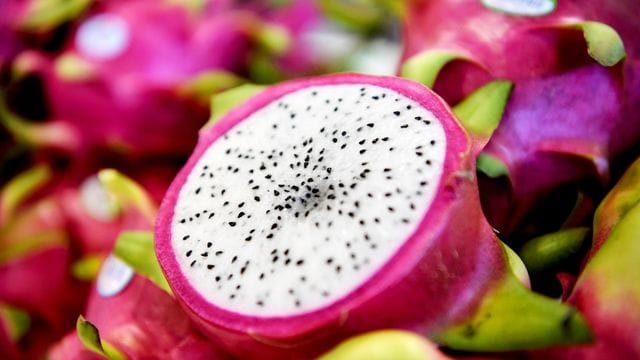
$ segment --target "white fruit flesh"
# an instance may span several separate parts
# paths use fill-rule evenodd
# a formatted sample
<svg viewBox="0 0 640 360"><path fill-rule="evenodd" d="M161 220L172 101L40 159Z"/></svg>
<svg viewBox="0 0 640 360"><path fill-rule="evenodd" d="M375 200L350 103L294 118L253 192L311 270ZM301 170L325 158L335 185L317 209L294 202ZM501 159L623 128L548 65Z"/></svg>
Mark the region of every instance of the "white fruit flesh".
<svg viewBox="0 0 640 360"><path fill-rule="evenodd" d="M294 315L319 309L337 301L356 289L379 270L414 232L432 203L442 171L446 147L445 130L432 113L414 101L392 90L370 85L352 84L310 87L290 93L255 112L213 143L197 163L180 192L172 223L172 245L181 269L190 283L203 297L216 306L238 313L265 317Z"/></svg>

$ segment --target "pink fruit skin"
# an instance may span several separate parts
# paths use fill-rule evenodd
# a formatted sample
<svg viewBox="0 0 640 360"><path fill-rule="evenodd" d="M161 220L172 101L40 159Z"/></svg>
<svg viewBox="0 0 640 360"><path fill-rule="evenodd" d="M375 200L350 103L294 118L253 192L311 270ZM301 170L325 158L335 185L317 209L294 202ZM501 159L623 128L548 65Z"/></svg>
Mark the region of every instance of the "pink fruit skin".
<svg viewBox="0 0 640 360"><path fill-rule="evenodd" d="M608 161L625 152L640 140L640 122L632 122L630 117L625 115L621 106L626 101L621 80L615 75L614 70L591 64L558 75L532 80L523 80L517 83L512 93L501 123L483 152L501 160L509 171L510 189L495 189L490 192L490 186L481 183L486 211L490 222L504 233L509 235L535 204L561 185L574 183L591 178L599 178L606 183L609 173ZM593 105L595 93L597 97L597 106Z"/></svg>
<svg viewBox="0 0 640 360"><path fill-rule="evenodd" d="M181 93L179 87L201 73L210 70L238 71L243 70L249 39L232 12L206 18L191 16L181 7L150 0L126 1L113 1L102 4L90 16L107 15L123 21L128 39L119 53L105 58L97 57L80 45L76 30L61 56L72 55L88 63L90 68L88 78L70 80L60 76L56 71L54 60L41 53L31 52L22 54L28 71L34 72L43 77L52 117L50 123L64 124L72 133L67 150L76 152L79 156L87 149L115 149L135 155L170 155L187 154L194 146L199 128L207 121L209 104L203 104ZM89 16L79 27L96 18Z"/></svg>
<svg viewBox="0 0 640 360"><path fill-rule="evenodd" d="M314 1L306 0L294 0L288 5L271 15L266 17L268 20L282 26L288 30L292 38L293 42L290 47L279 60L280 68L290 77L299 76L316 72L320 69L320 65L313 56L305 37L314 27L318 26L322 19L322 15L317 5Z"/></svg>
<svg viewBox="0 0 640 360"><path fill-rule="evenodd" d="M106 253L111 251L114 243L121 231L126 230L149 230L149 221L138 210L131 206L124 208L112 219L99 219L92 216L82 202L78 185L56 190L60 197L59 206L67 221L67 227L74 243L82 254L99 253ZM177 170L172 166L141 166L135 170L121 169L125 175L132 177L149 195L156 204L160 202Z"/></svg>
<svg viewBox="0 0 640 360"><path fill-rule="evenodd" d="M167 293L145 278L136 275L122 292L110 297L102 297L94 287L89 298L85 318L97 327L100 333L101 339L109 343L128 358L135 359L156 359L160 358L171 359L227 359L228 357L218 350L213 343L207 340L195 330L193 325L176 301ZM51 359L83 359L87 351L74 333L70 334L51 351Z"/></svg>
<svg viewBox="0 0 640 360"><path fill-rule="evenodd" d="M276 86L250 100L242 106L232 111L209 131L203 134L194 153L172 184L162 204L156 226L156 250L162 268L175 294L202 329L239 357L278 358L305 358L321 353L337 342L353 334L380 328L400 328L417 330L429 334L461 318L472 309L483 292L496 280L505 275L506 267L502 254L490 228L482 216L475 180L466 176L474 171L470 141L443 101L420 84L389 77L374 77L352 74L342 74L295 81ZM351 83L377 85L397 91L431 110L441 120L447 136L447 149L443 175L439 182L437 194L428 212L414 233L391 260L367 282L348 296L320 310L289 317L266 318L246 316L219 308L205 300L189 283L180 270L171 246L171 225L178 194L191 170L208 146L232 127L259 108L290 92L310 86ZM474 246L469 246L468 239L474 239Z"/></svg>
<svg viewBox="0 0 640 360"><path fill-rule="evenodd" d="M614 3L601 0L589 1L587 5L582 1L559 1L556 9L549 15L537 17L517 16L508 15L491 10L483 6L480 1L464 0L454 2L441 0L430 1L424 0L412 0L405 25L405 39L404 59L408 58L426 49L441 49L461 52L468 55L490 74L491 78L506 78L515 81L548 75L568 69L589 60L584 43L576 42L583 36L577 32L560 32L552 30L559 25L569 24L582 20L601 21L613 27L622 36L628 56L637 59L640 55L640 43L637 39L638 26L632 15L640 16L640 8L634 0L618 1ZM471 88L477 88L480 83Z"/></svg>
<svg viewBox="0 0 640 360"><path fill-rule="evenodd" d="M18 344L22 356L42 354L46 347L70 329L86 298L87 288L72 279L70 275L69 251L67 247L59 246L41 250L37 253L0 266L0 301L16 306L28 312L31 318L32 329L25 335L29 340L29 345L25 348Z"/></svg>
<svg viewBox="0 0 640 360"><path fill-rule="evenodd" d="M3 233L1 240L3 247L12 248L19 243L38 236L52 236L53 241L6 260L0 266L0 302L5 302L27 311L30 315L44 319L52 332L66 331L74 320L74 315L81 307L87 290L82 284L71 278L71 266L72 256L64 228L65 221L54 201L43 200L29 207L19 209L18 215L6 220L2 228Z"/></svg>
<svg viewBox="0 0 640 360"><path fill-rule="evenodd" d="M606 2L593 0L586 4L575 1L560 1L556 10L547 16L539 17L510 16L487 9L478 1L414 1L405 27L406 39L405 58L426 49L446 49L466 54L472 61L456 61L444 66L433 88L453 105L479 86L493 79L506 78L516 83L502 121L485 151L505 163L510 175L511 189L493 186L491 180L480 182L487 219L506 236L513 232L536 203L559 187L595 177L604 182L608 181L608 163L640 142L640 124L637 120L640 103L640 44L637 40L638 24L629 14L640 14L638 3L633 1ZM599 66L588 56L582 34L576 31L560 31L552 27L582 19L602 21L614 27L624 40L628 59L610 69Z"/></svg>

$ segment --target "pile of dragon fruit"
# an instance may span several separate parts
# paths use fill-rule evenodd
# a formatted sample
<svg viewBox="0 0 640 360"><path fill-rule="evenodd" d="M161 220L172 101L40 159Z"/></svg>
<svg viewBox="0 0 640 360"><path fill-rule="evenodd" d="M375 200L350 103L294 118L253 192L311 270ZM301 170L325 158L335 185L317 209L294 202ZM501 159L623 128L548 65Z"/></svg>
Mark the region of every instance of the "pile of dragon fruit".
<svg viewBox="0 0 640 360"><path fill-rule="evenodd" d="M68 0L4 0L0 2L0 359L640 359L640 20L638 0Z"/></svg>

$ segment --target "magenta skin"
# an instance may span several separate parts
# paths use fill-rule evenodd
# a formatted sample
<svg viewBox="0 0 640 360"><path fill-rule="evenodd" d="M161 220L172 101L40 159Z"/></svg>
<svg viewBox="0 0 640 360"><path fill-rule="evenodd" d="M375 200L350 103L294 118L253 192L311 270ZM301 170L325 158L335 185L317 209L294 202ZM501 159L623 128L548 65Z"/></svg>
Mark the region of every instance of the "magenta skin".
<svg viewBox="0 0 640 360"><path fill-rule="evenodd" d="M78 24L62 52L55 57L33 50L21 54L23 71L42 77L51 117L42 127L62 126L68 133L62 143L54 145L80 158L87 150L114 151L132 156L174 156L187 155L196 143L198 130L208 119L209 105L196 96L183 93L182 87L202 73L209 71L243 72L245 68L250 40L240 14L230 11L205 17L192 15L184 8L152 0L108 1L100 4ZM103 58L83 52L76 39L79 28L99 15L114 16L125 24L129 40L117 54ZM56 71L56 61L69 54L89 64L88 76L77 79L67 79Z"/></svg>
<svg viewBox="0 0 640 360"><path fill-rule="evenodd" d="M229 113L213 127L202 134L195 151L172 184L162 204L156 224L156 250L160 264L175 295L205 332L241 357L280 358L304 358L319 354L340 340L359 332L381 328L401 328L417 330L429 334L463 318L474 306L493 281L503 277L507 270L501 250L481 212L475 180L466 175L475 172L470 139L455 119L442 99L420 84L393 77L376 77L354 74L339 74L288 82L270 88ZM321 309L294 316L276 317L247 316L222 309L204 299L190 284L179 268L171 243L171 224L179 192L196 163L208 147L229 130L257 110L291 92L311 86L330 86L336 84L370 84L394 90L426 107L442 122L447 138L447 146L443 170L433 202L416 230L392 258L368 280L345 297ZM475 242L469 247L470 238Z"/></svg>
<svg viewBox="0 0 640 360"><path fill-rule="evenodd" d="M86 310L82 313L100 332L101 340L108 342L128 358L135 359L142 358L207 359L216 360L229 358L197 331L187 315L170 295L145 278L135 274L130 283L120 292L110 297L104 297L98 293L94 285L88 300ZM94 356L80 341L74 330L53 347L49 355L52 360L63 359L85 359Z"/></svg>
<svg viewBox="0 0 640 360"><path fill-rule="evenodd" d="M633 0L611 2L604 0L581 1L577 0L558 1L556 9L548 15L531 17L507 15L487 8L477 0L465 0L453 2L441 0L412 0L404 26L404 60L427 49L449 50L468 55L478 71L484 70L493 78L507 78L514 81L554 74L591 61L587 53L582 34L577 31L557 31L558 27L580 21L600 21L613 27L622 37L628 55L632 58L640 57L640 42L637 38L638 24L629 14L640 14L640 5ZM476 88L489 78L475 75ZM469 69L451 69L463 76ZM446 93L442 96L448 101Z"/></svg>
<svg viewBox="0 0 640 360"><path fill-rule="evenodd" d="M405 59L426 49L449 50L466 56L468 60L456 60L448 64L440 71L433 87L448 103L454 105L486 82L497 79L510 79L515 85L501 123L484 152L502 161L508 168L510 188L490 179L483 179L480 184L484 210L491 224L507 237L522 230L532 210L556 190L594 179L606 184L609 179L609 167L621 155L635 147L640 140L640 124L637 120L640 104L640 43L636 35L640 30L639 22L629 18L629 14L640 14L638 1L618 1L614 3L597 0L587 2L562 0L551 14L539 17L511 16L487 9L477 0L455 2L414 0L405 25ZM560 27L580 21L601 21L613 27L624 41L627 58L609 69L599 65L588 54L583 35L577 30Z"/></svg>
<svg viewBox="0 0 640 360"><path fill-rule="evenodd" d="M540 79L520 81L514 88L500 125L495 132L483 152L501 160L509 170L510 190L500 189L489 191L490 185L482 186L485 209L491 222L505 233L510 233L536 203L547 196L554 189L563 184L572 184L584 179L595 178L607 183L609 176L609 161L630 148L640 139L640 122L631 122L622 109L625 99L623 86L614 69L605 68L596 64L591 64L561 74ZM597 107L593 103L593 94L597 94Z"/></svg>

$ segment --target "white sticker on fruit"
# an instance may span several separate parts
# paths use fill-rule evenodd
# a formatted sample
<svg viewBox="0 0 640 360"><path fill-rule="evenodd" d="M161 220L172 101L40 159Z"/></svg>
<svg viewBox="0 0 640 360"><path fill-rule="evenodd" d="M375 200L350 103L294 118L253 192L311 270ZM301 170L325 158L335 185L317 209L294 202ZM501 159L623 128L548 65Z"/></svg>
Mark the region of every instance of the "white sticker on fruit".
<svg viewBox="0 0 640 360"><path fill-rule="evenodd" d="M99 60L109 60L117 57L123 53L128 47L130 40L130 32L127 23L121 18L112 14L101 14L90 18L82 24L79 28L75 38L76 48L84 55Z"/></svg>
<svg viewBox="0 0 640 360"><path fill-rule="evenodd" d="M113 255L109 255L105 260L98 276L96 287L99 294L104 297L108 297L116 295L126 288L126 287L130 282L135 274L132 268Z"/></svg>
<svg viewBox="0 0 640 360"><path fill-rule="evenodd" d="M481 0L482 4L491 9L514 15L529 16L542 16L551 13L556 7L556 0Z"/></svg>

